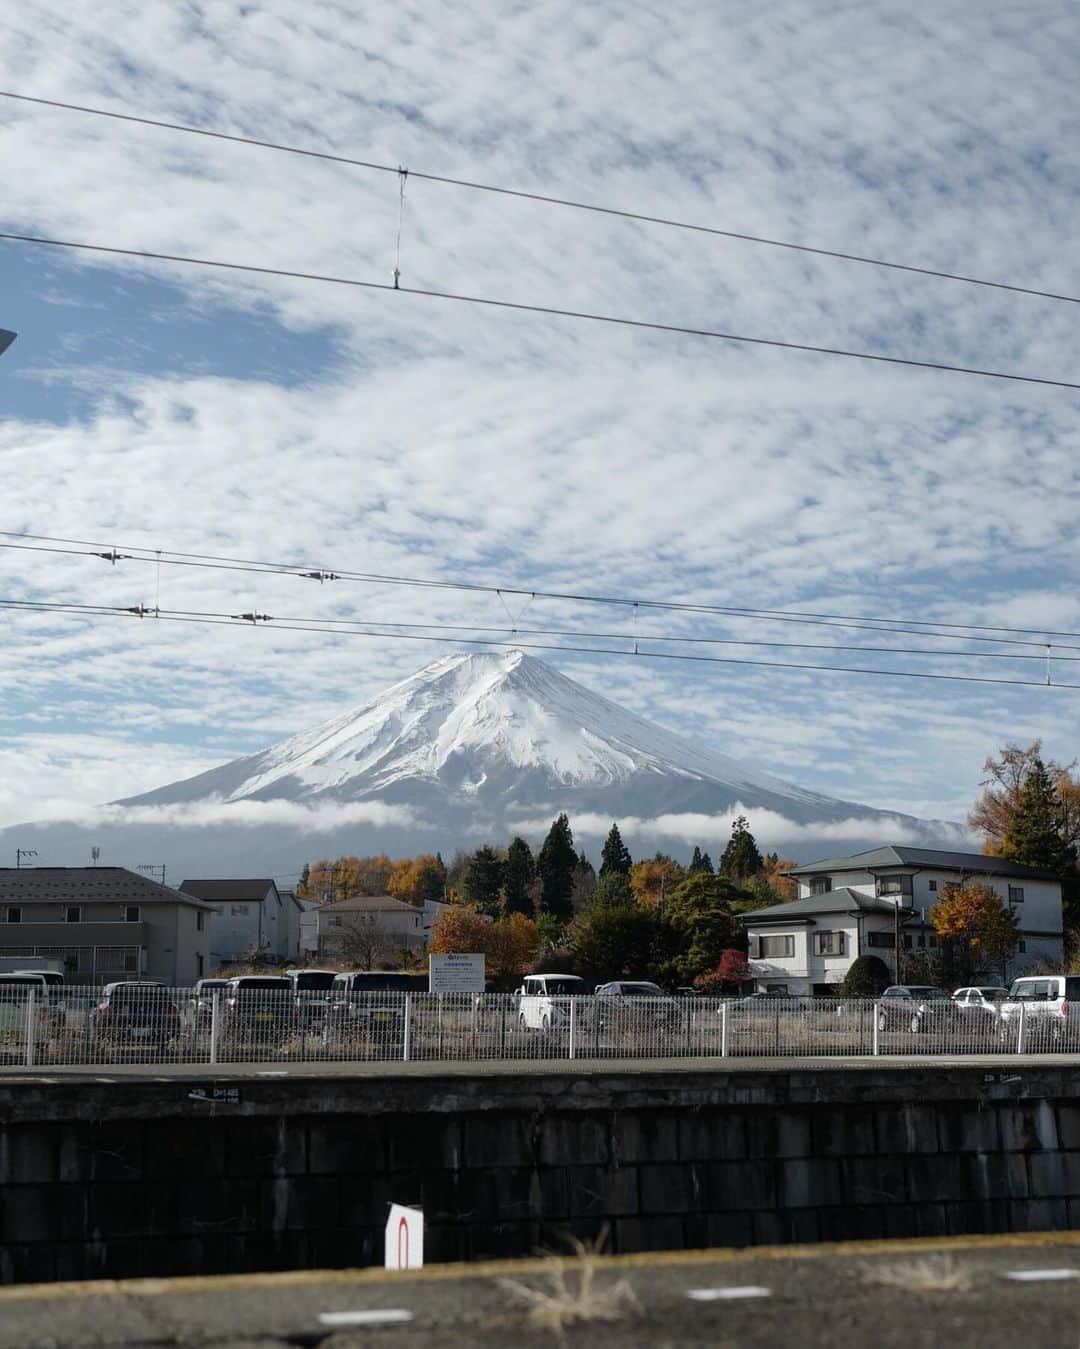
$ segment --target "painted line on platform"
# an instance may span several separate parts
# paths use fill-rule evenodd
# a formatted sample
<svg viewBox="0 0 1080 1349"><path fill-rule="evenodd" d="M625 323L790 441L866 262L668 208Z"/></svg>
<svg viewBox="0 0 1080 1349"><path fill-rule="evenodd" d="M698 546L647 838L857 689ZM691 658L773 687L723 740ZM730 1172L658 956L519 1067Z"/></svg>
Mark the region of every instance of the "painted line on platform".
<svg viewBox="0 0 1080 1349"><path fill-rule="evenodd" d="M687 1298L701 1302L747 1300L772 1297L772 1289L758 1285L746 1285L711 1288L688 1289L686 1293Z"/></svg>
<svg viewBox="0 0 1080 1349"><path fill-rule="evenodd" d="M369 1309L319 1313L318 1318L322 1324L335 1327L348 1326L394 1324L410 1322L415 1318L413 1312L399 1308Z"/></svg>
<svg viewBox="0 0 1080 1349"><path fill-rule="evenodd" d="M1020 1282L1059 1281L1080 1278L1080 1270L1073 1268L1045 1268L1041 1269L1021 1269L1004 1272L1002 1276L1007 1279Z"/></svg>

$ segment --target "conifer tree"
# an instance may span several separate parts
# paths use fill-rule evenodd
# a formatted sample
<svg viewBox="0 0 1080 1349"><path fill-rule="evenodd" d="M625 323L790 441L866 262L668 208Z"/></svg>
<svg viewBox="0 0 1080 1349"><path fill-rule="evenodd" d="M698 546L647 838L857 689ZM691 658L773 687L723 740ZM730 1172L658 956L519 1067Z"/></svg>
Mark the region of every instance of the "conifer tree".
<svg viewBox="0 0 1080 1349"><path fill-rule="evenodd" d="M503 885L503 906L506 913L521 913L530 918L534 916L532 899L529 893L529 887L535 875L536 865L529 844L519 836L514 836L507 849Z"/></svg>
<svg viewBox="0 0 1080 1349"><path fill-rule="evenodd" d="M720 875L738 882L749 879L762 869L763 861L745 816L739 816L733 823L731 838L722 856L719 869Z"/></svg>
<svg viewBox="0 0 1080 1349"><path fill-rule="evenodd" d="M536 870L541 880L541 901L544 912L564 922L569 921L573 914L572 904L574 873L578 861L568 817L563 812L553 823L537 858Z"/></svg>
<svg viewBox="0 0 1080 1349"><path fill-rule="evenodd" d="M617 823L613 823L603 848L599 877L603 878L614 872L628 877L632 863L632 858L622 839Z"/></svg>
<svg viewBox="0 0 1080 1349"><path fill-rule="evenodd" d="M1076 847L1068 843L1063 835L1061 802L1058 787L1041 758L1036 755L1018 792L1015 808L1003 841L1002 856L1026 865L1062 874L1076 867Z"/></svg>
<svg viewBox="0 0 1080 1349"><path fill-rule="evenodd" d="M505 864L498 852L492 846L484 845L473 853L467 864L463 880L463 888L466 901L476 906L481 912L493 916L498 916Z"/></svg>

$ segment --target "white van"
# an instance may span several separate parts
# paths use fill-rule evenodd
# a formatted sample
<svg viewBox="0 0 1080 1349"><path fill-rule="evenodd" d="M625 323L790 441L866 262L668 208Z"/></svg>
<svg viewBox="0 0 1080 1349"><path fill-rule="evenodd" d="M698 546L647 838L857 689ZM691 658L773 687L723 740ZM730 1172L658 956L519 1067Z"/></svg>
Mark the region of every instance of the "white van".
<svg viewBox="0 0 1080 1349"><path fill-rule="evenodd" d="M1024 1043L1027 1048L1058 1046L1075 1048L1080 1039L1080 1006L1080 976L1052 975L1033 975L1014 979L1005 1000L998 1007L1004 1031L1003 1038L1010 1041L1018 1032L1018 1023L1022 1009L1025 1023Z"/></svg>
<svg viewBox="0 0 1080 1349"><path fill-rule="evenodd" d="M518 1022L521 1030L540 1030L546 1032L553 1028L567 1023L569 1016L569 997L585 995L589 990L583 978L568 974L550 973L527 975L517 993L519 999Z"/></svg>

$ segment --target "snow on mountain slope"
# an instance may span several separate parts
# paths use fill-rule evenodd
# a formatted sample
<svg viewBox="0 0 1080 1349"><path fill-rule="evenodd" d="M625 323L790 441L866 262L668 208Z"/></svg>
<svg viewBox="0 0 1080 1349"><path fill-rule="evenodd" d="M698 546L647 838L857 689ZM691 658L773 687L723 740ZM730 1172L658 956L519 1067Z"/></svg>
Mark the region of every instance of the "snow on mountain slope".
<svg viewBox="0 0 1080 1349"><path fill-rule="evenodd" d="M648 816L674 810L720 811L735 804L765 807L799 822L879 815L876 811L813 793L695 744L629 712L531 656L514 653L445 656L397 684L370 703L258 753L122 803L144 805L217 800L359 801L377 799L420 805L440 819L483 806L500 814L527 816L531 808L591 810Z"/></svg>

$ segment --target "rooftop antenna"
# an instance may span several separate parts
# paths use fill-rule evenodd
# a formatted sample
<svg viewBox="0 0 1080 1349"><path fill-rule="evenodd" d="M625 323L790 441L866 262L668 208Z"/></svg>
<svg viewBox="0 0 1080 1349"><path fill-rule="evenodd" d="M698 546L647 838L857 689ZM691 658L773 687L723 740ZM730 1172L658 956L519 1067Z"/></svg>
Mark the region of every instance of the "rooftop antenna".
<svg viewBox="0 0 1080 1349"><path fill-rule="evenodd" d="M100 856L100 847L95 845L91 847L91 865L93 866L97 864Z"/></svg>
<svg viewBox="0 0 1080 1349"><path fill-rule="evenodd" d="M165 883L166 868L164 864L140 864L136 867L138 871L145 873L158 880L163 887Z"/></svg>
<svg viewBox="0 0 1080 1349"><path fill-rule="evenodd" d="M17 869L21 868L22 859L36 857L38 856L38 852L34 850L21 849L17 848L16 854L17 858Z"/></svg>

